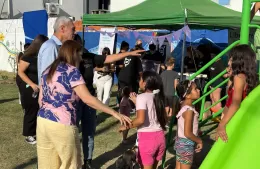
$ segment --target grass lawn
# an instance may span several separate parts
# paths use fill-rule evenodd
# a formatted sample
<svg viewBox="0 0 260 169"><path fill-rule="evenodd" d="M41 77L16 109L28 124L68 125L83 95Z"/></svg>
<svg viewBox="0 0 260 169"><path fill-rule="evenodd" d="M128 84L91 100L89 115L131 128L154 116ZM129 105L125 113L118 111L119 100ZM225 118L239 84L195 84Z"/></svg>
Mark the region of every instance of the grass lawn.
<svg viewBox="0 0 260 169"><path fill-rule="evenodd" d="M37 159L36 150L36 146L30 145L24 142L24 138L21 133L22 133L23 112L22 113L21 105L19 105L18 96L18 90L15 84L0 84L0 153L0 169L36 169ZM98 113L98 124L96 132L95 143L95 148L94 153L93 164L96 169L114 169L114 161L126 150L134 145L136 137L134 129L130 131L129 138L129 144L125 145L120 144L121 139L121 135L116 131L119 125L117 121L109 116L103 113ZM203 159L205 155L210 148L212 144L211 136L206 139L205 143L206 147L202 153L198 154L195 158L195 168L197 168ZM174 165L175 164L172 151L169 151L172 153L167 153L167 158L168 164L172 163ZM115 97L112 97L111 102L111 106L115 105Z"/></svg>

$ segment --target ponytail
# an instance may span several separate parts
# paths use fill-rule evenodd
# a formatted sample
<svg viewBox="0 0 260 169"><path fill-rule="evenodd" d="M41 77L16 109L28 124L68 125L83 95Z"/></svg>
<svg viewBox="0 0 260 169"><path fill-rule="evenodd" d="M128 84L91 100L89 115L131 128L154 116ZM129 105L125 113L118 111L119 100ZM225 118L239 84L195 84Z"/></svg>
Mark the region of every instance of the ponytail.
<svg viewBox="0 0 260 169"><path fill-rule="evenodd" d="M166 131L167 118L165 108L165 97L163 91L163 89L159 90L159 89L153 91L154 94L154 99L153 99L156 111L157 119L160 124L160 125L164 131L165 129ZM157 92L154 93L154 91L155 91Z"/></svg>
<svg viewBox="0 0 260 169"><path fill-rule="evenodd" d="M167 119L167 115L165 109L165 99L163 87L163 83L161 78L156 72L146 71L142 74L142 78L146 83L145 90L149 90L153 92L154 96L153 102L154 102L155 109L156 111L157 119L160 125L163 130L166 130Z"/></svg>

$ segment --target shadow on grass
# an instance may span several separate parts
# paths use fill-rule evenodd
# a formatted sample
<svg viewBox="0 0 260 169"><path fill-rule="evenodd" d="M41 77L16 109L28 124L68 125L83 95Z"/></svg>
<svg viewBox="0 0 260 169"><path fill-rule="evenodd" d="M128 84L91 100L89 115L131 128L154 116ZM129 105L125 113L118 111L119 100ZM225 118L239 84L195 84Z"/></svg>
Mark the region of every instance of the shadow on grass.
<svg viewBox="0 0 260 169"><path fill-rule="evenodd" d="M31 165L36 165L37 163L37 158L36 157L31 159L29 160L31 161L26 162L15 167L12 169L23 169Z"/></svg>
<svg viewBox="0 0 260 169"><path fill-rule="evenodd" d="M112 123L111 122L109 126L105 126L100 129L96 130L95 135L95 137L109 130L115 126L116 125L120 123L117 121L116 121ZM81 125L80 123L79 133L82 133ZM80 141L82 144L82 137L80 137Z"/></svg>
<svg viewBox="0 0 260 169"><path fill-rule="evenodd" d="M112 98L113 97L117 97L118 92L117 88L114 92L113 90L110 96Z"/></svg>
<svg viewBox="0 0 260 169"><path fill-rule="evenodd" d="M115 126L116 125L120 123L117 121L114 122L109 124L109 126L105 126L95 132L95 138L98 134L99 135L103 133L108 130L109 130Z"/></svg>
<svg viewBox="0 0 260 169"><path fill-rule="evenodd" d="M12 98L10 99L4 99L0 100L0 104L12 101L19 99L17 98Z"/></svg>
<svg viewBox="0 0 260 169"><path fill-rule="evenodd" d="M112 116L106 113L101 112L103 113L98 113L97 116L97 125L101 124L102 123L107 119L111 117ZM112 108L110 105L111 108L118 112L118 108Z"/></svg>
<svg viewBox="0 0 260 169"><path fill-rule="evenodd" d="M132 148L135 144L136 138L136 134L131 135L133 136L128 137L128 143L126 144L119 144L117 147L110 151L104 153L93 160L94 169L95 168L100 168L105 164L112 159L116 158L123 154L126 150ZM115 164L113 164L106 169L115 169Z"/></svg>

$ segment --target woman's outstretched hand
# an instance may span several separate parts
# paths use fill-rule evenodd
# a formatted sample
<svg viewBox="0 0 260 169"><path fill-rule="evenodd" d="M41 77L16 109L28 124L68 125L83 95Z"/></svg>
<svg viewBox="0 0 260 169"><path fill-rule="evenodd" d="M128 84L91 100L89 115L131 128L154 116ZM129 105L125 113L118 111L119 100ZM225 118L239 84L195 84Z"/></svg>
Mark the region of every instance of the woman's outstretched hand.
<svg viewBox="0 0 260 169"><path fill-rule="evenodd" d="M121 125L126 126L127 126L131 125L132 121L130 118L124 115L117 113L115 113L114 117L120 121Z"/></svg>
<svg viewBox="0 0 260 169"><path fill-rule="evenodd" d="M217 129L217 133L216 140L220 137L224 142L227 142L228 141L228 137L226 131L226 127L221 125L219 125Z"/></svg>
<svg viewBox="0 0 260 169"><path fill-rule="evenodd" d="M130 54L132 56L141 56L143 54L140 54L146 51L144 50L134 50L136 51L131 51Z"/></svg>

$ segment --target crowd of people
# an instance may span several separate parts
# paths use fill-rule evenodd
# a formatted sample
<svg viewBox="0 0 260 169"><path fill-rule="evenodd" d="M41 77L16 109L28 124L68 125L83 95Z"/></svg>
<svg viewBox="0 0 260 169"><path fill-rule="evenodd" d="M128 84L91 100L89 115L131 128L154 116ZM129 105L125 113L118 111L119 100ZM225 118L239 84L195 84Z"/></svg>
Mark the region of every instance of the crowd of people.
<svg viewBox="0 0 260 169"><path fill-rule="evenodd" d="M148 52L144 52L141 39L137 41L134 48L130 50L128 42L122 41L119 54L111 54L110 48L104 48L101 56L89 52L84 47L84 42L79 35L75 34L75 29L72 19L65 17L58 17L54 25L54 34L50 39L43 35L38 35L19 58L17 83L21 97L21 102L24 113L23 134L27 143L32 144L37 144L38 168L43 169L49 168L74 169L91 169L94 147L94 138L96 126L96 110L109 114L119 120L121 124L119 130L122 134L122 144L127 143L128 129L137 128L137 161L142 169L156 169L159 162L162 158L166 148L165 131L169 120L175 115L178 121L176 138L174 147L176 151L176 169L190 169L192 164L194 153L202 151L203 141L198 136L198 118L199 114L192 104L201 94L198 84L190 80L179 81L179 74L174 71L175 60L171 57L165 58L157 51L155 45L151 44ZM228 99L225 106L220 103L213 107L212 112L216 112L224 106L224 111L217 130L217 136L224 141L228 140L225 128L238 109L242 101L258 84L256 65L251 61L256 60L256 55L249 45L238 45L230 53L228 72L223 78L230 78L228 89ZM118 91L117 100L119 108L119 113L109 107L109 101L114 72L118 78ZM208 69L208 77L212 78L225 69L220 59ZM188 48L187 69L197 69L190 61L193 57L194 48ZM221 89L217 89L211 96L213 104L220 99ZM147 61L159 65L157 68L143 67L142 61ZM81 123L82 134L83 166L81 156L81 148L78 129ZM94 71L97 71L96 85L97 89L97 99L95 89L93 85ZM133 168L126 163L122 165L117 165L118 169ZM133 110L137 112L135 118L131 119L130 114ZM213 52L209 55L211 59L218 54ZM218 81L210 87L215 87L222 81ZM205 56L202 51L201 56Z"/></svg>

